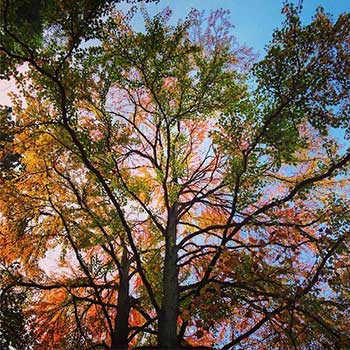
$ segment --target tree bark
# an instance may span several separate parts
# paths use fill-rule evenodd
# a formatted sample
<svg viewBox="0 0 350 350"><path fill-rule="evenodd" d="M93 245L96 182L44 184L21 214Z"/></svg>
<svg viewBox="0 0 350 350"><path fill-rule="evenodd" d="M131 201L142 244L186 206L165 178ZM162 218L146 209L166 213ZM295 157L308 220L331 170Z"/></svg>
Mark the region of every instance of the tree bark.
<svg viewBox="0 0 350 350"><path fill-rule="evenodd" d="M120 274L120 282L118 294L117 305L117 313L115 323L114 331L112 335L112 339L111 350L128 350L128 344L129 324L128 324L130 308L129 283L129 263L127 255L126 249L124 249L121 263Z"/></svg>
<svg viewBox="0 0 350 350"><path fill-rule="evenodd" d="M161 308L158 327L158 344L161 349L177 349L179 346L177 334L177 320L179 312L179 289L178 280L177 257L177 249L176 245L177 231L177 206L175 203L169 212L168 219L168 224L166 232L166 248L164 264L163 281L163 292Z"/></svg>

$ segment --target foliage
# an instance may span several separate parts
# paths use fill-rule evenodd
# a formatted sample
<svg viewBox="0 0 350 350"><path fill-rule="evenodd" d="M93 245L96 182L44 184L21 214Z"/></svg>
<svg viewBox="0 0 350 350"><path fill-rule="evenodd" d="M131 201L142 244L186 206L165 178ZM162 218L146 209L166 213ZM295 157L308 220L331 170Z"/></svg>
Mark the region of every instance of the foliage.
<svg viewBox="0 0 350 350"><path fill-rule="evenodd" d="M171 10L165 10L151 19L145 12L145 30L139 33L132 28L132 14L124 15L113 8L116 2L80 1L75 3L50 1L30 8L32 21L14 17L20 3L3 0L0 45L3 76L16 78L19 92L13 99L12 116L4 111L0 137L1 167L12 172L2 177L0 232L1 257L7 265L18 263L20 268L8 274L6 285L30 291L30 299L20 308L14 307L11 317L20 317L19 328L23 327L23 315L33 315L27 327L36 335L33 349L125 349L129 347L251 349L345 349L349 347L348 305L349 281L348 172L350 153L342 144L348 138L350 62L350 23L348 15L342 15L335 21L320 8L309 25L299 21L300 9L288 4L284 7L285 21L281 29L277 29L263 59L253 65L254 56L249 49L239 45L231 35L227 11L214 11L207 17L195 11L174 27L169 24ZM18 64L29 64L24 73L18 73ZM27 40L24 34L29 28L33 35Z"/></svg>
<svg viewBox="0 0 350 350"><path fill-rule="evenodd" d="M23 312L26 295L23 290L20 290L7 285L6 280L8 279L8 275L13 273L16 268L15 263L11 266L2 266L0 272L0 279L2 287L0 291L0 348L4 350L17 349L19 350L25 348L31 350L34 343L29 327L29 320Z"/></svg>

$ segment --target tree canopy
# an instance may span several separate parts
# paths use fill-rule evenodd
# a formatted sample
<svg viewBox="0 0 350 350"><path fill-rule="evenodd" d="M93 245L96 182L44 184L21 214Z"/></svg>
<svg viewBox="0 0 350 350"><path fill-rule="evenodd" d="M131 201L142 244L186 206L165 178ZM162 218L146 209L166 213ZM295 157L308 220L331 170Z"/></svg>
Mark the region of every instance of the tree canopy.
<svg viewBox="0 0 350 350"><path fill-rule="evenodd" d="M228 11L216 10L207 15L194 10L182 22L170 25L171 10L167 9L151 18L144 9L145 29L139 32L132 27L132 12L125 14L117 10L117 1L21 1L1 0L0 77L16 79L18 93L13 94L11 108L4 106L0 118L0 264L0 341L2 346L37 350L140 349L348 349L350 345L349 305L349 172L350 14L342 14L335 20L320 7L309 24L300 21L301 8L287 3L283 9L285 19L280 29L276 29L263 57L259 62L250 49L238 43L232 34Z"/></svg>

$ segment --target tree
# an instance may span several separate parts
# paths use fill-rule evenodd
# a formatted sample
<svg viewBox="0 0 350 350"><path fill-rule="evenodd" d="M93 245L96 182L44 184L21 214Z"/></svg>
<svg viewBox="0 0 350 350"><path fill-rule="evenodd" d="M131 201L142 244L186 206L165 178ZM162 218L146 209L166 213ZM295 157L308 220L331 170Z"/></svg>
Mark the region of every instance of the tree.
<svg viewBox="0 0 350 350"><path fill-rule="evenodd" d="M8 275L12 275L16 267L16 263L11 266L0 266L0 279L1 283L0 296L0 348L4 350L13 349L20 349L24 347L30 349L31 343L30 333L26 327L26 317L23 312L23 304L26 298L25 292L18 289L12 288L6 282ZM19 165L20 154L11 152L13 145L14 137L12 133L14 126L14 122L11 118L11 108L6 108L1 111L0 138L0 149L1 153L0 164L0 175L1 180L13 177Z"/></svg>
<svg viewBox="0 0 350 350"><path fill-rule="evenodd" d="M5 179L1 201L1 234L2 256L7 262L18 261L22 268L11 275L8 283L31 289L34 303L26 307L33 315L38 349L90 349L203 347L270 349L346 349L349 343L348 312L348 175L349 151L341 148L340 129L347 135L349 114L350 32L349 15L341 15L335 22L319 8L310 25L301 24L298 8L286 4L284 26L275 32L264 59L251 67L251 52L236 43L229 33L230 25L225 11L215 11L206 19L194 10L184 22L172 27L168 24L169 10L151 18L145 15L145 32L135 32L127 18L112 10L98 13L88 37L98 39L98 43L81 47L82 37L73 33L80 17L73 17L71 26L57 26L63 44L48 32L48 44L27 44L14 35L4 21L6 35L0 46L3 56L15 64L27 62L30 66L25 74L17 77L22 96L14 100L14 137L6 146L21 156L21 168L16 176ZM56 252L60 265L56 272L43 267L43 261Z"/></svg>

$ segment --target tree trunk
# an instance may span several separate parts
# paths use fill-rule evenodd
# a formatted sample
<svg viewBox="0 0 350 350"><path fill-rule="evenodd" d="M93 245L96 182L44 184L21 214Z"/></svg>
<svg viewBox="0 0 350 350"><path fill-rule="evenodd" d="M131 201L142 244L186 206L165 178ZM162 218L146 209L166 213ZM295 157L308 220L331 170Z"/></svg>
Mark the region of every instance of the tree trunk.
<svg viewBox="0 0 350 350"><path fill-rule="evenodd" d="M159 317L158 332L158 345L163 349L177 349L179 346L177 334L177 320L179 312L179 292L178 279L177 258L176 239L177 231L176 233L177 219L177 205L175 204L172 208L169 213L167 230L166 231L166 247L163 278L163 292L161 309Z"/></svg>
<svg viewBox="0 0 350 350"><path fill-rule="evenodd" d="M126 250L124 248L122 259L120 273L120 284L118 293L117 308L117 313L115 323L114 331L112 335L112 339L111 350L128 350L128 342L129 326L128 322L130 309L129 284L129 263Z"/></svg>

